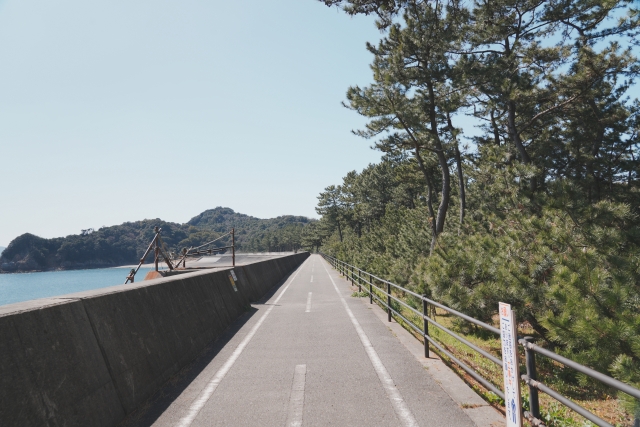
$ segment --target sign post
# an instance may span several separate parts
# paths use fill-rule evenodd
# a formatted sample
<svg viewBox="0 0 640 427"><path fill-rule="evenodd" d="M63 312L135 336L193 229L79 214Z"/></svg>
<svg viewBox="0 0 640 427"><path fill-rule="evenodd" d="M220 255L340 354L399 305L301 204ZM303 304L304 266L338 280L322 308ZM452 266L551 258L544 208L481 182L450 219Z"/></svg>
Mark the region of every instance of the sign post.
<svg viewBox="0 0 640 427"><path fill-rule="evenodd" d="M515 313L509 304L500 302L499 307L503 368L505 403L507 427L522 427L522 416L520 382L518 377L519 371L517 345L517 333Z"/></svg>
<svg viewBox="0 0 640 427"><path fill-rule="evenodd" d="M237 279L237 278L233 269L231 269L228 276L234 290L235 291L237 292L238 290L236 285Z"/></svg>

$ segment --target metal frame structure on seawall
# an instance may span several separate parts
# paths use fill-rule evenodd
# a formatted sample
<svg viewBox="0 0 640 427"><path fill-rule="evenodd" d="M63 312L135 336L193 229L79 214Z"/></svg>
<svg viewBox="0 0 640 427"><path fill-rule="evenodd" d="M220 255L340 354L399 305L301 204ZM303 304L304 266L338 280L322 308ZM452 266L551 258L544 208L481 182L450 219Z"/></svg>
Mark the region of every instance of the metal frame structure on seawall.
<svg viewBox="0 0 640 427"><path fill-rule="evenodd" d="M235 267L235 227L231 231L211 241L199 246L183 249L182 253L180 257L172 257L173 254L168 251L161 237L162 228L154 227L155 234L144 254L141 258L137 267L131 270L124 283L134 283L135 275L144 263L148 255L153 249L155 270L158 273L160 258L166 263L170 271L179 270L182 263L182 268L186 268L186 259L190 257L206 255L214 255L219 253L223 253L228 249L232 249L232 266ZM231 246L202 249L229 235L233 238Z"/></svg>

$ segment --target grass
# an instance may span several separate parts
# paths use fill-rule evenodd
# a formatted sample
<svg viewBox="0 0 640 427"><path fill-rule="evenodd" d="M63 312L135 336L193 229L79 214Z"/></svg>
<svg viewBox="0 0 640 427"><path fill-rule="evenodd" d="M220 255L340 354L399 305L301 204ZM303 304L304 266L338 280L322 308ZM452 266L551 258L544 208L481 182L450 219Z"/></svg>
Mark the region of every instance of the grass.
<svg viewBox="0 0 640 427"><path fill-rule="evenodd" d="M536 355L536 366L539 380L545 384L616 427L627 427L632 425L634 419L621 405L619 401L610 390L595 387L591 384L582 385L575 371L540 355ZM429 335L447 350L477 372L484 378L499 388L503 388L502 368L445 332L432 325L429 328ZM500 336L469 324L443 310L432 308L431 318L441 325L453 331L489 353L501 358L501 347ZM595 425L540 391L539 399L542 418L548 427L586 427ZM482 397L489 403L504 413L503 400L485 388L445 355L431 346L430 351L434 352L455 372ZM392 300L391 307L415 325L421 326L423 321L417 313ZM418 311L422 310L422 302L410 295L392 288L392 295ZM403 320L394 314L395 320L422 342L422 334L417 332ZM535 333L526 322L518 325L519 335L535 337ZM522 383L522 397L524 410L529 410L529 395L527 385ZM368 285L363 285L361 292L353 292L352 297L368 297ZM372 293L385 302L386 295L374 287ZM520 348L520 361L524 361L524 350ZM521 362L521 374L527 372ZM384 306L374 298L375 302L385 310Z"/></svg>
<svg viewBox="0 0 640 427"><path fill-rule="evenodd" d="M368 297L368 293L363 291L362 292L354 291L351 295L351 297Z"/></svg>

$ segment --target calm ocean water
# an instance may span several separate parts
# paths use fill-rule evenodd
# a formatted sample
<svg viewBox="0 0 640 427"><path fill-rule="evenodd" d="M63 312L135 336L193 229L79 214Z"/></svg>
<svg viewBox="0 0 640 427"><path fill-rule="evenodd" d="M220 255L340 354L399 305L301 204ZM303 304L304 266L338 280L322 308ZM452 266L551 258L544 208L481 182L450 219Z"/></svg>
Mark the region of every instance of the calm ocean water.
<svg viewBox="0 0 640 427"><path fill-rule="evenodd" d="M0 274L0 305L8 304L40 298L62 295L82 291L96 289L125 283L130 268L106 268L102 269L76 270L62 271L6 274ZM136 281L142 280L151 268L141 268L136 275Z"/></svg>

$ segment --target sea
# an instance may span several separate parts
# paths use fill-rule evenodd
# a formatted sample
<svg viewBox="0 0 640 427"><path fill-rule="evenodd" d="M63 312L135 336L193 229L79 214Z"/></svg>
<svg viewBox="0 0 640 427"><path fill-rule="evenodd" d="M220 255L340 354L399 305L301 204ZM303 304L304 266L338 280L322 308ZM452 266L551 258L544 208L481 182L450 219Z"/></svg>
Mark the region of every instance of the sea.
<svg viewBox="0 0 640 427"><path fill-rule="evenodd" d="M125 281L131 267L117 267L111 268L43 272L21 273L0 274L0 305L4 305L41 298L56 296L117 285L122 285ZM137 281L142 280L151 268L142 267L135 276Z"/></svg>

